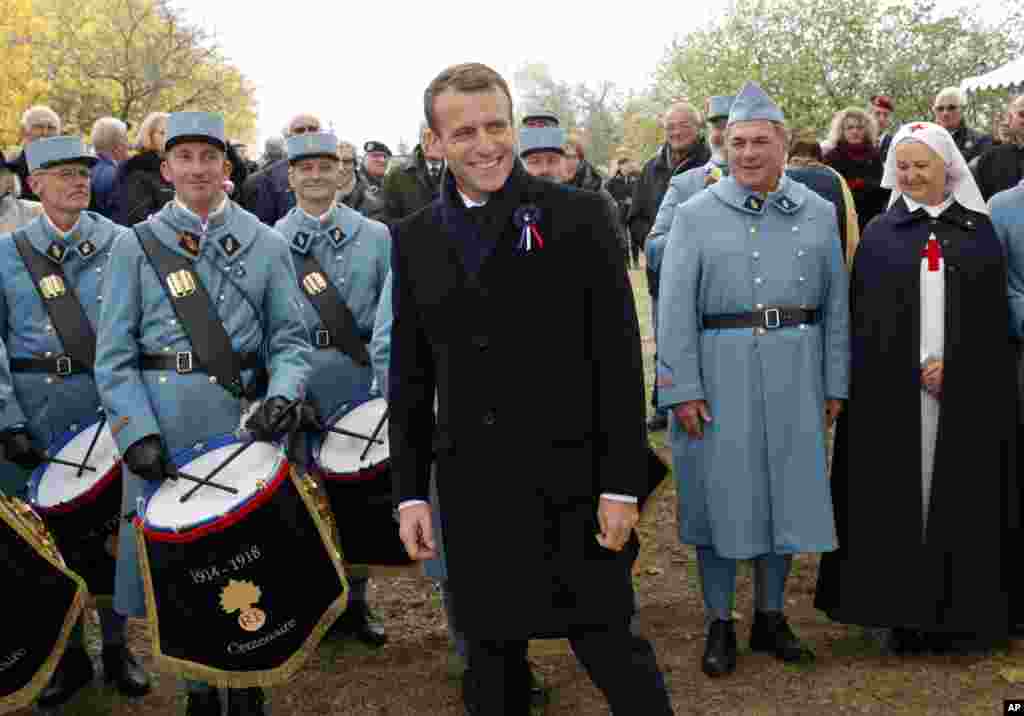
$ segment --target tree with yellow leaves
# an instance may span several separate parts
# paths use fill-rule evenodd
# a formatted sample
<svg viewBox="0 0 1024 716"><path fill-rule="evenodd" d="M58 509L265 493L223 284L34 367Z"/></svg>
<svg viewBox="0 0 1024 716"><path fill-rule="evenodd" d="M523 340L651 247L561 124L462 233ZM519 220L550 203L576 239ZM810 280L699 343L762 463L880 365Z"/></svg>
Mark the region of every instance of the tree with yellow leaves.
<svg viewBox="0 0 1024 716"><path fill-rule="evenodd" d="M20 143L20 117L22 112L46 94L46 83L44 79L33 74L33 56L31 39L45 31L45 20L33 12L31 0L0 0L0 66L3 70L0 74L0 147L11 147Z"/></svg>

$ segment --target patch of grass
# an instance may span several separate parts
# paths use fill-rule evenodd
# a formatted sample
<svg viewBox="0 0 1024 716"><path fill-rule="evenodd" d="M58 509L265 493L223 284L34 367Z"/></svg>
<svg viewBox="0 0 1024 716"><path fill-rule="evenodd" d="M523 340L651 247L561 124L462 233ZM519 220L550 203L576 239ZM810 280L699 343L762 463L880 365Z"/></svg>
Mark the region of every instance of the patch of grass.
<svg viewBox="0 0 1024 716"><path fill-rule="evenodd" d="M319 647L320 664L323 671L338 672L350 668L353 659L363 659L376 655L380 652L380 648L371 647L353 638L335 637L323 640Z"/></svg>
<svg viewBox="0 0 1024 716"><path fill-rule="evenodd" d="M885 634L877 630L866 629L861 627L850 627L845 637L835 640L830 647L831 653L837 657L876 657L884 655L883 640Z"/></svg>

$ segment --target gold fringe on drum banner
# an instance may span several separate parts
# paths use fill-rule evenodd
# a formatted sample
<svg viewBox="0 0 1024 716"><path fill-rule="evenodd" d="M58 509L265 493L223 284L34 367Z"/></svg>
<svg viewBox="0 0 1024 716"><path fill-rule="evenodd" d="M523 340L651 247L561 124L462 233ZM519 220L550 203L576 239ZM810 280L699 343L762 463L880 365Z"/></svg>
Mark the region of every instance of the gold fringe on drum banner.
<svg viewBox="0 0 1024 716"><path fill-rule="evenodd" d="M257 671L235 672L210 667L191 661L165 655L161 650L159 624L147 547L143 530L136 528L140 568L143 578L150 635L155 666L157 670L222 688L274 687L285 683L299 671L316 650L329 629L347 608L349 587L334 527L334 517L325 495L319 500L320 487L310 475L300 477L292 467L290 478L317 527L324 545L341 581L342 593L328 608L302 646L279 667Z"/></svg>
<svg viewBox="0 0 1024 716"><path fill-rule="evenodd" d="M71 632L81 616L88 599L88 592L84 579L67 568L52 538L42 522L28 506L18 500L0 495L0 519L7 523L45 559L76 584L76 592L63 624L57 641L44 663L25 687L0 699L0 715L28 707L49 682L66 648Z"/></svg>

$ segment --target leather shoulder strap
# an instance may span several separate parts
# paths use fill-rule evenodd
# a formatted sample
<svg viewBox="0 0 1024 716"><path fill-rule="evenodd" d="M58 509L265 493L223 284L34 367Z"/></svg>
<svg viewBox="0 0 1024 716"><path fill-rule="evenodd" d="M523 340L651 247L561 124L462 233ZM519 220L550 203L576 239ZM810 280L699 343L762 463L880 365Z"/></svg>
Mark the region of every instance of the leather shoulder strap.
<svg viewBox="0 0 1024 716"><path fill-rule="evenodd" d="M217 379L219 386L239 396L243 390L241 379L241 361L233 349L230 339L202 281L194 270L193 263L163 245L147 222L141 222L133 227L143 249L184 330L192 344L194 356L203 370Z"/></svg>
<svg viewBox="0 0 1024 716"><path fill-rule="evenodd" d="M96 336L91 324L73 288L67 282L60 265L38 253L34 248L23 230L14 232L13 238L16 247L32 278L34 286L42 301L67 355L83 369L91 373L94 367L96 350Z"/></svg>
<svg viewBox="0 0 1024 716"><path fill-rule="evenodd" d="M370 361L368 350L359 336L356 320L334 285L327 277L319 263L311 253L304 255L293 253L297 263L297 275L300 288L314 307L330 334L330 344L351 357L361 365L369 365Z"/></svg>

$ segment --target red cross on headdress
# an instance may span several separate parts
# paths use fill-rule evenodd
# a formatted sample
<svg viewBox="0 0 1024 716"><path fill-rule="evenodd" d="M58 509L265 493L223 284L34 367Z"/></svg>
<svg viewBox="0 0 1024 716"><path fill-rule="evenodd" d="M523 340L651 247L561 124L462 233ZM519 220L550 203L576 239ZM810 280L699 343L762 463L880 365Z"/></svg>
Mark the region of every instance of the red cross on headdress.
<svg viewBox="0 0 1024 716"><path fill-rule="evenodd" d="M924 124L919 123L915 124L910 127L911 131L919 131L924 130L928 128L925 124Z"/></svg>

